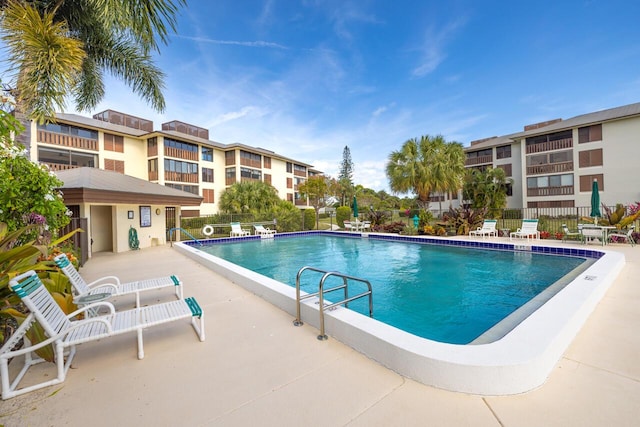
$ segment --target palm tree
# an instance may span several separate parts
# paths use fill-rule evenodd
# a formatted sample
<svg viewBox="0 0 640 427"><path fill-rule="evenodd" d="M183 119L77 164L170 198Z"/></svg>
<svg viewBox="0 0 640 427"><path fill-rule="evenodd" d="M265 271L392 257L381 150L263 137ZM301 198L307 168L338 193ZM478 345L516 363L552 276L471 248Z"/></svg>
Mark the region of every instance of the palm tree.
<svg viewBox="0 0 640 427"><path fill-rule="evenodd" d="M185 4L185 0L120 0L98 1L74 0L9 0L1 2L0 31L8 52L8 61L11 65L13 93L18 104L17 109L37 121L53 120L56 109L64 110L66 96L73 95L77 108L81 111L87 111L95 107L104 96L105 91L103 78L105 70L121 79L159 112L164 111L165 101L162 94L164 73L154 65L150 54L152 50L158 51L158 42L166 43L168 39L168 29L175 30L177 7Z"/></svg>
<svg viewBox="0 0 640 427"><path fill-rule="evenodd" d="M485 170L475 169L468 170L463 191L463 199L472 201L470 207L474 209L485 208L489 217L495 218L499 215L501 210L506 206L506 195L508 185L513 181L507 178L503 168L489 168Z"/></svg>
<svg viewBox="0 0 640 427"><path fill-rule="evenodd" d="M426 136L421 137L419 141L414 138L405 142L400 150L391 153L386 168L386 172L390 182L390 187L393 192L400 193L415 192L419 208L427 209L429 205L429 197L432 192L449 192L458 191L462 186L462 181L464 174L464 152L461 144L456 142L446 142L443 136L439 135L434 137Z"/></svg>
<svg viewBox="0 0 640 427"><path fill-rule="evenodd" d="M221 210L228 213L246 213L257 214L269 212L280 202L276 189L270 185L260 181L248 181L233 184L222 193L220 197L219 204Z"/></svg>

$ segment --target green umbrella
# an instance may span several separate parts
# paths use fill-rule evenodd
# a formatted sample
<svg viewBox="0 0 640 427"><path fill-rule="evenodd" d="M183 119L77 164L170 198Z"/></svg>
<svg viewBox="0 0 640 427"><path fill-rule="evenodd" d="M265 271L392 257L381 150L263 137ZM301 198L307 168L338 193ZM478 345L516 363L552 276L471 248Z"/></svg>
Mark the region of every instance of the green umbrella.
<svg viewBox="0 0 640 427"><path fill-rule="evenodd" d="M590 216L595 218L597 217L601 217L601 213L599 208L600 202L598 187L598 183L595 178L592 185L591 206L591 211Z"/></svg>
<svg viewBox="0 0 640 427"><path fill-rule="evenodd" d="M354 196L353 199L353 214L355 218L358 218L358 208L356 196Z"/></svg>

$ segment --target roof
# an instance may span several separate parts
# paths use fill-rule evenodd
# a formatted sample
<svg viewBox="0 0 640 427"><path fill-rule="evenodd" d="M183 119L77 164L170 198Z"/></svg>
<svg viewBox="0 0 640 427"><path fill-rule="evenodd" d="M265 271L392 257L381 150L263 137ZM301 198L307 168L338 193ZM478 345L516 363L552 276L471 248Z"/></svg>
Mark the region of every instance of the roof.
<svg viewBox="0 0 640 427"><path fill-rule="evenodd" d="M61 120L63 121L86 126L112 132L140 137L149 133L148 131L137 129L100 120L86 117L74 114L60 113L56 113L56 120Z"/></svg>
<svg viewBox="0 0 640 427"><path fill-rule="evenodd" d="M518 133L512 135L513 138L522 138L557 131L571 129L577 127L587 126L587 125L626 118L632 116L640 115L640 103L636 103L623 106L580 115L566 120L562 120L543 127Z"/></svg>
<svg viewBox="0 0 640 427"><path fill-rule="evenodd" d="M116 172L87 167L82 167L56 172L57 177L64 183L61 189L66 204L94 202L92 203L154 204L188 206L199 206L204 198L197 195Z"/></svg>

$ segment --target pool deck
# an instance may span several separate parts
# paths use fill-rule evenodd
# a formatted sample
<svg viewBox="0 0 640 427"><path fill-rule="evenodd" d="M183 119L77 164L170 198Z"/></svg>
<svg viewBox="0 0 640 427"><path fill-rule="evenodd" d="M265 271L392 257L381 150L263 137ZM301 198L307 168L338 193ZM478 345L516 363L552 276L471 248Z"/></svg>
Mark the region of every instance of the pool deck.
<svg viewBox="0 0 640 427"><path fill-rule="evenodd" d="M0 402L0 425L13 426L42 425L137 425L306 426L604 426L636 426L640 417L640 285L640 248L616 243L604 249L624 252L627 264L541 388L520 395L497 397L484 397L444 391L407 379L332 338L323 342L316 340L318 330L306 324L298 329L292 325L292 316L182 255L168 245L119 254L97 253L80 272L88 280L115 273L125 281L177 273L185 284L185 296L195 296L206 313L206 342L199 342L187 321L145 330L145 360L137 360L135 334L125 335L81 345L65 383ZM142 304L171 300L172 291L162 290L143 293ZM132 308L134 297L116 299L116 307ZM551 244L568 246L566 242L544 241ZM486 241L507 241L501 238Z"/></svg>

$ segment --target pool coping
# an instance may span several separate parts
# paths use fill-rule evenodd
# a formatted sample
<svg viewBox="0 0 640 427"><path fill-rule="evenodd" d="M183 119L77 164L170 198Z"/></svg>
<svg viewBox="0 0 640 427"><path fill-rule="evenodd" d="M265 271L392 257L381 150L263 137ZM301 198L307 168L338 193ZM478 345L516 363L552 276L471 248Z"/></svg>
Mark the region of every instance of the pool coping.
<svg viewBox="0 0 640 427"><path fill-rule="evenodd" d="M325 314L325 325L328 335L348 345L396 372L425 384L452 391L491 396L524 393L542 385L625 264L624 254L600 249L545 246L543 241L527 241L507 243L464 239L393 235L373 233L311 232L303 234L320 234L370 238L493 249L591 257L598 260L500 340L491 343L470 345L447 344L421 338L344 308L338 308ZM177 250L289 313L295 318L295 288L200 251L194 242L174 244ZM319 316L315 298L301 304L301 317L304 322L319 328ZM259 235L237 238L215 239L217 243L260 238ZM302 233L280 233L276 238L296 237Z"/></svg>

